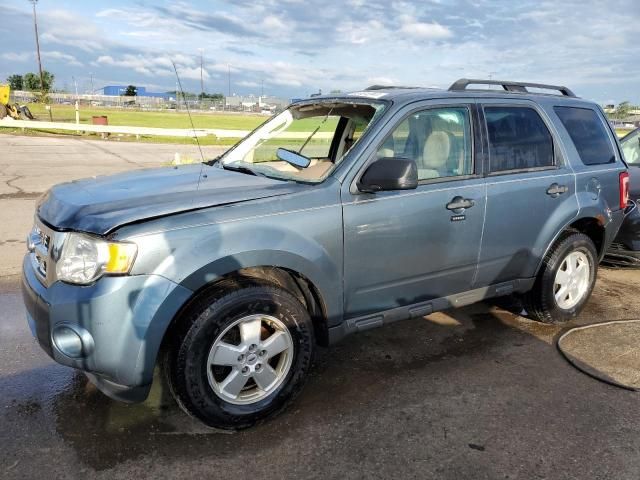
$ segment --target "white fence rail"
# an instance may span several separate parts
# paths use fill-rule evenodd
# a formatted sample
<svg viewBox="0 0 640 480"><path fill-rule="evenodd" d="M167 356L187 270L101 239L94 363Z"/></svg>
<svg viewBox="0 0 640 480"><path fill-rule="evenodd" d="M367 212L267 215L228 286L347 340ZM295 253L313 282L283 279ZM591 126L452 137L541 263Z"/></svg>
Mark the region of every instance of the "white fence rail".
<svg viewBox="0 0 640 480"><path fill-rule="evenodd" d="M41 130L59 130L98 133L125 134L139 136L199 137L211 135L220 138L243 138L251 132L244 130L206 129L175 129L129 126L103 125L80 124L65 122L30 121L20 120L15 120L8 117L0 121L0 128L13 128ZM285 132L278 134L278 138L297 139L307 139L312 132ZM317 132L314 138L330 139L334 136L332 132Z"/></svg>

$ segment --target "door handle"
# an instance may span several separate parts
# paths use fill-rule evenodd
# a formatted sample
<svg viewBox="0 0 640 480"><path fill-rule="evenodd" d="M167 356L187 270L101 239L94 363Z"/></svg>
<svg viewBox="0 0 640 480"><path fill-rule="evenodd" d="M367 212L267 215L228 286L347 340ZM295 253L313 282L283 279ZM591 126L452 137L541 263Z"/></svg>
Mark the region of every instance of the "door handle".
<svg viewBox="0 0 640 480"><path fill-rule="evenodd" d="M455 212L462 211L475 205L474 201L470 199L466 199L460 196L455 196L446 206L447 209Z"/></svg>
<svg viewBox="0 0 640 480"><path fill-rule="evenodd" d="M560 185L556 183L552 183L546 191L546 193L554 198L558 197L558 196L567 192L569 188L565 185Z"/></svg>

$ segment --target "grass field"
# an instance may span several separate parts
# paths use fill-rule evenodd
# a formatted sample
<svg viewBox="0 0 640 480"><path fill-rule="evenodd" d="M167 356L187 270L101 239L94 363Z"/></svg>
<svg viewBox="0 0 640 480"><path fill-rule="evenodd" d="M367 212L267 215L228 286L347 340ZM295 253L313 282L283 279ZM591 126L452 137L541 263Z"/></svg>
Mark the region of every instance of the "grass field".
<svg viewBox="0 0 640 480"><path fill-rule="evenodd" d="M80 123L91 123L91 116L107 116L110 125L155 127L153 128L167 128L186 129L191 127L188 115L184 110L178 111L138 111L134 109L117 109L89 107L80 107ZM259 115L222 113L200 113L192 112L191 114L195 128L216 128L234 130L252 130L265 121L267 117ZM52 105L51 110L54 122L75 122L75 108L71 105ZM49 115L42 104L31 104L27 106L38 120L49 121Z"/></svg>
<svg viewBox="0 0 640 480"><path fill-rule="evenodd" d="M192 127L189 117L185 111L141 111L134 109L125 109L86 107L80 107L80 124L91 124L93 116L107 116L109 125L122 126L139 126L143 127L188 129ZM242 113L201 113L197 112L190 112L194 128L236 130L251 131L267 120L268 116ZM193 144L196 140L187 137L144 136L138 137L120 134L109 137L121 141L138 141L150 143L162 143ZM75 108L71 105L52 105L51 114L53 122L75 122ZM317 118L295 122L288 131L305 132L311 132L318 126ZM199 138L201 145L232 145L237 142L238 138L217 138L213 136L207 136ZM27 105L37 120L49 121L50 117L44 105L39 103ZM78 136L75 132L56 130L36 130L30 129L24 131L24 135L46 135L51 134L71 136ZM319 131L330 131L336 127L335 122L328 122L321 127ZM4 133L23 133L21 129L0 129ZM88 138L100 138L99 135L86 133L81 136Z"/></svg>

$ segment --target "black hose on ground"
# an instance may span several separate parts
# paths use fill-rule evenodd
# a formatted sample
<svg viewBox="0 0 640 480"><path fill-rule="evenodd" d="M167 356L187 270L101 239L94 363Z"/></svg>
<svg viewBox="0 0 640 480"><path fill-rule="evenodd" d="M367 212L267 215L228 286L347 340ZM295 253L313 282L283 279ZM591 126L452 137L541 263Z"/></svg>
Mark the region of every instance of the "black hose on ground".
<svg viewBox="0 0 640 480"><path fill-rule="evenodd" d="M613 379L597 375L591 372L587 369L581 367L579 362L572 357L562 349L561 344L562 340L571 333L577 331L614 324L627 323L640 323L640 320L636 319L630 320L618 320L593 324L579 327L575 327L563 333L557 340L556 345L563 357L573 366L580 371L595 379L613 386L636 392L640 390L640 388L635 387L618 382Z"/></svg>

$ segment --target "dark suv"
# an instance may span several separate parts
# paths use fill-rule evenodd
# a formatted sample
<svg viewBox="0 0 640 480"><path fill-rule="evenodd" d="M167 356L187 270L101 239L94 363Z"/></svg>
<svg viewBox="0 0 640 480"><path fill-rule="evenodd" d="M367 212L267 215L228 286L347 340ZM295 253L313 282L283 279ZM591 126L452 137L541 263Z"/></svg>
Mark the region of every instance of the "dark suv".
<svg viewBox="0 0 640 480"><path fill-rule="evenodd" d="M580 313L594 288L598 264L622 222L628 194L628 174L615 136L598 105L576 98L568 88L526 83L460 80L446 91L416 88L373 87L360 92L298 101L254 131L221 157L198 165L162 168L84 180L55 186L39 201L23 269L23 288L29 323L44 350L58 362L82 370L106 394L125 401L142 401L149 393L156 364L163 366L171 390L182 408L209 425L230 429L247 427L282 410L302 388L317 344L331 344L348 334L506 294L521 294L530 317L545 322L566 322Z"/></svg>
<svg viewBox="0 0 640 480"><path fill-rule="evenodd" d="M640 268L640 128L627 134L620 142L623 156L629 168L629 192L630 200L625 212L625 219L616 237L606 253L605 260L606 264L611 266L622 267Z"/></svg>

